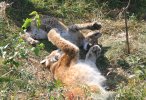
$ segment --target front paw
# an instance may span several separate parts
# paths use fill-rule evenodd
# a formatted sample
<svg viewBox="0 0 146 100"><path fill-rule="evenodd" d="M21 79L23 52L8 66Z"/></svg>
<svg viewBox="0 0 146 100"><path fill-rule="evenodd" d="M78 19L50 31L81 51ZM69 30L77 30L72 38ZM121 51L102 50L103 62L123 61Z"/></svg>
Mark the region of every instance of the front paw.
<svg viewBox="0 0 146 100"><path fill-rule="evenodd" d="M37 40L34 40L30 41L31 46L32 45L35 45L41 43Z"/></svg>
<svg viewBox="0 0 146 100"><path fill-rule="evenodd" d="M94 23L93 21L92 30L97 30L101 29L102 25L101 27L101 23L95 21Z"/></svg>
<svg viewBox="0 0 146 100"><path fill-rule="evenodd" d="M101 53L101 49L99 45L95 45L91 47L89 51L90 51L90 53L98 58L99 57Z"/></svg>
<svg viewBox="0 0 146 100"><path fill-rule="evenodd" d="M92 31L87 34L86 37L88 39L92 39L90 40L94 39L97 39L101 37L102 35L97 29L96 31Z"/></svg>

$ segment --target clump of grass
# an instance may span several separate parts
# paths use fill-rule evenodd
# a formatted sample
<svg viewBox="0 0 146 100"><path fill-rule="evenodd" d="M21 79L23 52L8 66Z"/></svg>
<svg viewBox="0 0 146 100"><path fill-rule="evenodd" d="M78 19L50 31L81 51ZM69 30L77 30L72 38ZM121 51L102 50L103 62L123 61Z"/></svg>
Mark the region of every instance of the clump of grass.
<svg viewBox="0 0 146 100"><path fill-rule="evenodd" d="M129 23L128 24L130 36L129 35L130 41L130 45L131 53L129 56L126 52L125 45L125 38L126 38L124 34L124 22L121 20L117 20L113 22L112 20L106 20L105 23L105 29L102 30L103 33L107 33L105 34L103 34L103 36L100 41L103 46L103 51L105 47L109 47L107 51L104 54L104 56L107 60L108 58L108 65L105 66L107 73L108 83L111 89L117 91L117 94L116 99L119 100L144 100L146 96L145 91L145 83L146 71L145 58L146 60L145 52L144 52L146 48L145 49L145 44L144 40L145 36L145 28L144 28L146 24L142 21L138 22L137 20L133 19L129 19L128 21Z"/></svg>
<svg viewBox="0 0 146 100"><path fill-rule="evenodd" d="M145 88L146 84L142 82L140 82L142 81L138 79L140 78L133 78L128 80L128 83L125 87L125 84L121 83L118 88L119 88L118 93L116 99L121 100L144 100L146 96L146 86Z"/></svg>

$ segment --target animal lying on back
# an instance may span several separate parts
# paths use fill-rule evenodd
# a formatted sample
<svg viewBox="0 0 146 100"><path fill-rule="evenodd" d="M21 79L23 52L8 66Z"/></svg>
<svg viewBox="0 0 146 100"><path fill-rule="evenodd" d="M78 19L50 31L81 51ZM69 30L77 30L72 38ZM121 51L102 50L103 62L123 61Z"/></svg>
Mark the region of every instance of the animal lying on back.
<svg viewBox="0 0 146 100"><path fill-rule="evenodd" d="M83 47L86 50L91 46L95 44L97 44L97 39L102 36L101 35L98 30L101 28L101 24L97 22L88 23L80 24L75 24L68 27L63 24L63 23L59 21L55 18L47 16L43 16L39 19L41 19L41 25L39 29L38 29L36 24L36 20L33 20L30 27L29 27L25 30L25 34L22 34L21 37L25 40L31 44L35 44L39 42L38 40L41 39L47 39L47 33L53 28L57 28L59 32L59 33L64 39L68 40L79 47ZM82 30L85 29L94 30L90 32L85 36L87 37L83 36L83 34L79 31Z"/></svg>
<svg viewBox="0 0 146 100"><path fill-rule="evenodd" d="M75 97L79 97L82 99L86 100L90 98L92 98L92 100L106 100L110 98L110 94L105 90L103 86L106 79L100 72L97 68L95 62L96 64L96 60L99 56L101 52L101 48L97 45L92 46L87 53L86 56L85 60L80 60L79 57L79 48L74 44L67 40L62 37L60 32L58 29L54 28L50 30L48 34L48 40L50 41L61 50L62 53L59 52L61 51L56 50L51 53L47 58L42 61L50 70L53 75L54 79L59 80L63 83L64 86L67 90L69 90L64 93L65 97L65 99L70 100L74 100L78 99ZM86 91L87 91L92 95L88 96L86 95ZM81 86L87 86L88 88L88 90L87 90ZM57 60L53 60L54 56Z"/></svg>

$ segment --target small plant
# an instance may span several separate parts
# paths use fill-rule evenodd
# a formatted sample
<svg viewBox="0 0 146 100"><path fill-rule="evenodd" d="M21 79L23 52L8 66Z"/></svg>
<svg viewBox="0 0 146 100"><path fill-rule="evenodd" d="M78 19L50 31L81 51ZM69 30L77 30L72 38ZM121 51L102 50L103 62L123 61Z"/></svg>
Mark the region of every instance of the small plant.
<svg viewBox="0 0 146 100"><path fill-rule="evenodd" d="M36 21L37 28L39 29L41 24L40 14L39 16L38 12L34 11L29 14L30 15L34 17L32 18L26 18L26 21L25 19L24 23L21 28L24 30L26 29L31 25L32 21ZM35 55L39 56L40 50L44 48L44 44L43 43L39 44L37 46L33 47L32 46L31 52L32 50L35 54Z"/></svg>
<svg viewBox="0 0 146 100"><path fill-rule="evenodd" d="M37 57L38 55L39 57L40 51L41 49L45 49L43 48L45 47L43 43L39 44L37 46L33 47L32 47L31 51L33 51Z"/></svg>
<svg viewBox="0 0 146 100"><path fill-rule="evenodd" d="M134 77L129 79L128 78L128 83L126 84L122 83L119 85L118 92L116 93L118 93L116 97L116 100L145 100L146 94L146 84L140 81L138 77Z"/></svg>
<svg viewBox="0 0 146 100"><path fill-rule="evenodd" d="M146 67L143 61L143 59L138 56L134 55L131 55L129 56L125 59L126 61L129 65L129 69L127 70L130 74L129 76L128 74L127 83L126 82L124 83L125 82L120 83L120 86L119 84L118 89L117 93L118 93L116 97L116 100L145 100L146 94L146 85L145 81L146 77Z"/></svg>
<svg viewBox="0 0 146 100"><path fill-rule="evenodd" d="M22 24L22 28L23 30L28 28L31 24L31 22L35 20L36 22L37 27L39 30L41 23L40 17L38 13L39 12L34 11L29 14L30 15L34 17L32 18L26 18L26 21L25 19L23 26Z"/></svg>

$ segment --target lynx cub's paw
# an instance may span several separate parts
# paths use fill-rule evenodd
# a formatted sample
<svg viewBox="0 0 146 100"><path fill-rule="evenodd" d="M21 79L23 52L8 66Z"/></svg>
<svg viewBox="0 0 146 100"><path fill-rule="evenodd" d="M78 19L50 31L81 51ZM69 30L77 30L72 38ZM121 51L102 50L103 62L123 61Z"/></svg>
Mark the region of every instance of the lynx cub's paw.
<svg viewBox="0 0 146 100"><path fill-rule="evenodd" d="M95 45L91 47L86 55L86 57L85 61L91 61L95 63L97 58L99 58L99 57L101 53L101 49L99 45Z"/></svg>
<svg viewBox="0 0 146 100"><path fill-rule="evenodd" d="M31 46L32 45L35 45L39 43L41 43L37 40L34 40L30 41Z"/></svg>
<svg viewBox="0 0 146 100"><path fill-rule="evenodd" d="M96 21L92 23L94 24L92 25L91 30L97 30L101 29L102 25L101 27L101 23L100 23Z"/></svg>
<svg viewBox="0 0 146 100"><path fill-rule="evenodd" d="M95 46L91 47L90 52L90 54L95 55L97 57L99 57L101 52L101 48L97 45L93 45Z"/></svg>
<svg viewBox="0 0 146 100"><path fill-rule="evenodd" d="M95 31L89 32L86 36L85 38L89 43L93 45L97 45L98 43L98 38L99 38L103 35L98 31L97 30Z"/></svg>

